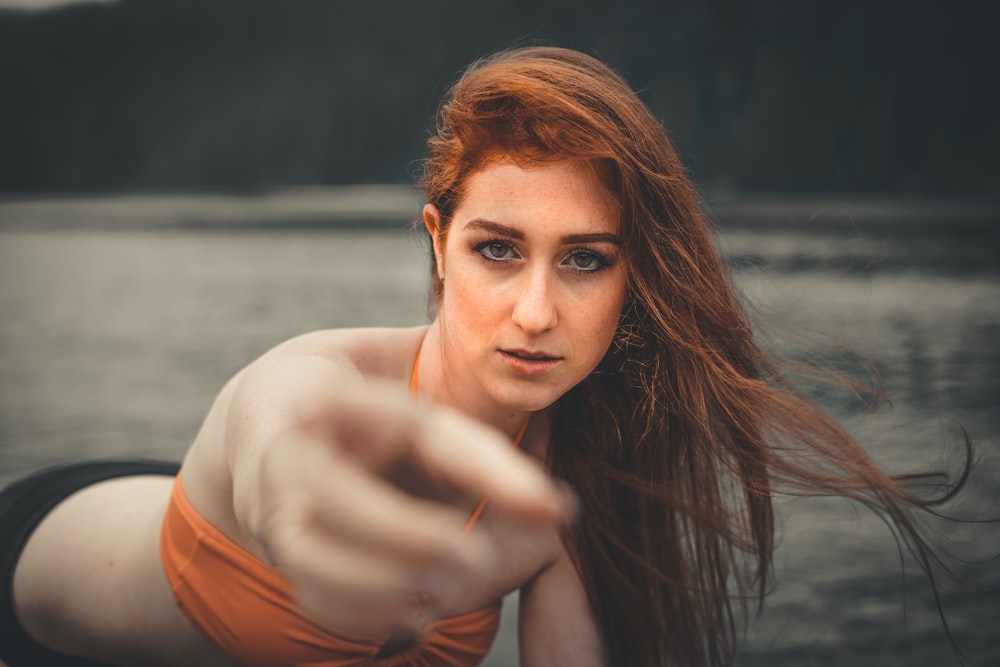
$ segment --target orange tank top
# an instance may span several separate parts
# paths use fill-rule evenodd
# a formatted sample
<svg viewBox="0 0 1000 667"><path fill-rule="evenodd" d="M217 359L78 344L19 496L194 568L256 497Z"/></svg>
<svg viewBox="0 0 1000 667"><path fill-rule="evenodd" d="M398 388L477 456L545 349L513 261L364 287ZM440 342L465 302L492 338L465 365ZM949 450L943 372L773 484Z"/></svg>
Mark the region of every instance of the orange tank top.
<svg viewBox="0 0 1000 667"><path fill-rule="evenodd" d="M192 623L240 664L255 667L285 666L338 667L376 666L381 667L465 667L478 665L490 650L498 629L502 600L472 612L431 622L413 642L396 652L383 650L387 638L353 636L324 626L297 605L294 587L287 579L224 535L198 513L186 497L178 474L162 526L160 547L164 568L177 603ZM466 531L477 521L487 501L484 497L470 517ZM411 389L416 395L418 354L411 379ZM527 425L523 423L514 443L518 445Z"/></svg>

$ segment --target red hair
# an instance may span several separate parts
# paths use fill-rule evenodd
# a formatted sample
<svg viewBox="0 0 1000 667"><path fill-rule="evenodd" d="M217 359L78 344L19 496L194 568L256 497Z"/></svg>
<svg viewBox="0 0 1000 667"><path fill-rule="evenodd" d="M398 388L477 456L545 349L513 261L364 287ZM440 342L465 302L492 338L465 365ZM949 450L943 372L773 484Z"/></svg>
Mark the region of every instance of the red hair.
<svg viewBox="0 0 1000 667"><path fill-rule="evenodd" d="M910 509L931 505L879 469L858 443L789 380L760 348L718 252L697 195L664 130L629 86L606 65L582 53L558 48L536 47L503 52L473 64L450 90L440 110L421 181L428 201L439 209L444 234L470 175L492 160L504 158L527 162L573 159L589 163L621 212L620 231L629 267L629 293L615 341L598 370L556 402L548 458L552 473L567 479L579 492L583 508L581 520L564 538L600 625L612 665L720 665L732 663L736 631L734 601L746 612L748 599L762 600L768 588L774 542L772 495L776 490L794 494L844 496L864 502L892 520L929 573L940 563L910 519ZM440 283L432 266L435 295L440 299Z"/></svg>

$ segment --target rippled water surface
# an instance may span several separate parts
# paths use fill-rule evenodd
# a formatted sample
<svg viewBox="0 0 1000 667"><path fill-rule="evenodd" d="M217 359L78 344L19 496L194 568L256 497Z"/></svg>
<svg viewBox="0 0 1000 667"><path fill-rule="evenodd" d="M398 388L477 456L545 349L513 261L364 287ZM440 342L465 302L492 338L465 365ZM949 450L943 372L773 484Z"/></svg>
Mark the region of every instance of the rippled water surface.
<svg viewBox="0 0 1000 667"><path fill-rule="evenodd" d="M169 229L35 230L7 226L0 235L0 484L48 463L73 459L122 455L177 459L183 454L216 390L243 364L281 340L304 331L326 327L417 324L426 321L426 249L408 232L315 230L201 231ZM733 225L724 227L719 241L735 271L738 283L774 344L789 352L819 354L840 365L851 359L820 344L819 331L849 343L870 356L882 374L894 407L867 416L840 395L822 399L886 467L898 471L953 465L958 460L961 422L986 456L957 511L969 516L1000 515L1000 466L995 459L1000 438L1000 279L997 236L992 226L911 225L899 220L877 225ZM896 544L885 525L865 511L836 500L780 501L778 506L783 538L776 557L778 585L760 618L752 622L738 660L741 665L958 665L922 576L907 559L904 574ZM945 582L943 602L953 633L974 665L1000 665L1000 608ZM934 528L966 557L1000 552L1000 537L995 527ZM515 601L507 603L503 633L486 665L516 665ZM972 582L1000 597L1000 563L962 570Z"/></svg>

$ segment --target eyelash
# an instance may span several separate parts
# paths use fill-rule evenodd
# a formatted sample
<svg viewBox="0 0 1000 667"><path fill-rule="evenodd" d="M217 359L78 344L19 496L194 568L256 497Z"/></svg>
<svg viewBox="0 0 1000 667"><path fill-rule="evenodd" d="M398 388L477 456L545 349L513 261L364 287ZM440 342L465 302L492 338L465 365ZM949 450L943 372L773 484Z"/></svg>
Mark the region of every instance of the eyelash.
<svg viewBox="0 0 1000 667"><path fill-rule="evenodd" d="M566 259L582 256L596 261L597 267L590 269L580 268L571 264L566 265L573 271L581 274L596 273L610 266L611 262L601 254L586 248L571 249ZM484 251L491 246L502 246L506 251L517 252L514 244L504 238L489 238L474 245L472 249L485 260L492 263L500 263L508 261L509 257L498 258L489 256Z"/></svg>

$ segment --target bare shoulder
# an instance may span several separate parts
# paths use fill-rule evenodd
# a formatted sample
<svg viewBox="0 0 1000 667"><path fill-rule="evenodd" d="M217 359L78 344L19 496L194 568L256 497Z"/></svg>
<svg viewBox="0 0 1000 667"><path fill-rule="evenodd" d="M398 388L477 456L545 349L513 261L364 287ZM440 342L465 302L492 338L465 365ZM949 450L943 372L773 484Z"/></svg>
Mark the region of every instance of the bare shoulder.
<svg viewBox="0 0 1000 667"><path fill-rule="evenodd" d="M233 489L235 468L256 469L260 453L274 436L288 428L289 420L331 391L358 377L394 379L403 383L409 376L412 363L427 327L397 328L332 329L309 332L282 342L246 366L223 387L210 408L183 461L183 485L189 500L202 516L231 539L256 555L256 547L237 518L234 498L242 496Z"/></svg>
<svg viewBox="0 0 1000 667"><path fill-rule="evenodd" d="M347 362L356 368L361 375L369 377L402 378L408 376L413 359L427 330L426 326L405 328L357 328L320 330L300 335L281 343L260 358L266 360L288 356L316 356L336 362Z"/></svg>

